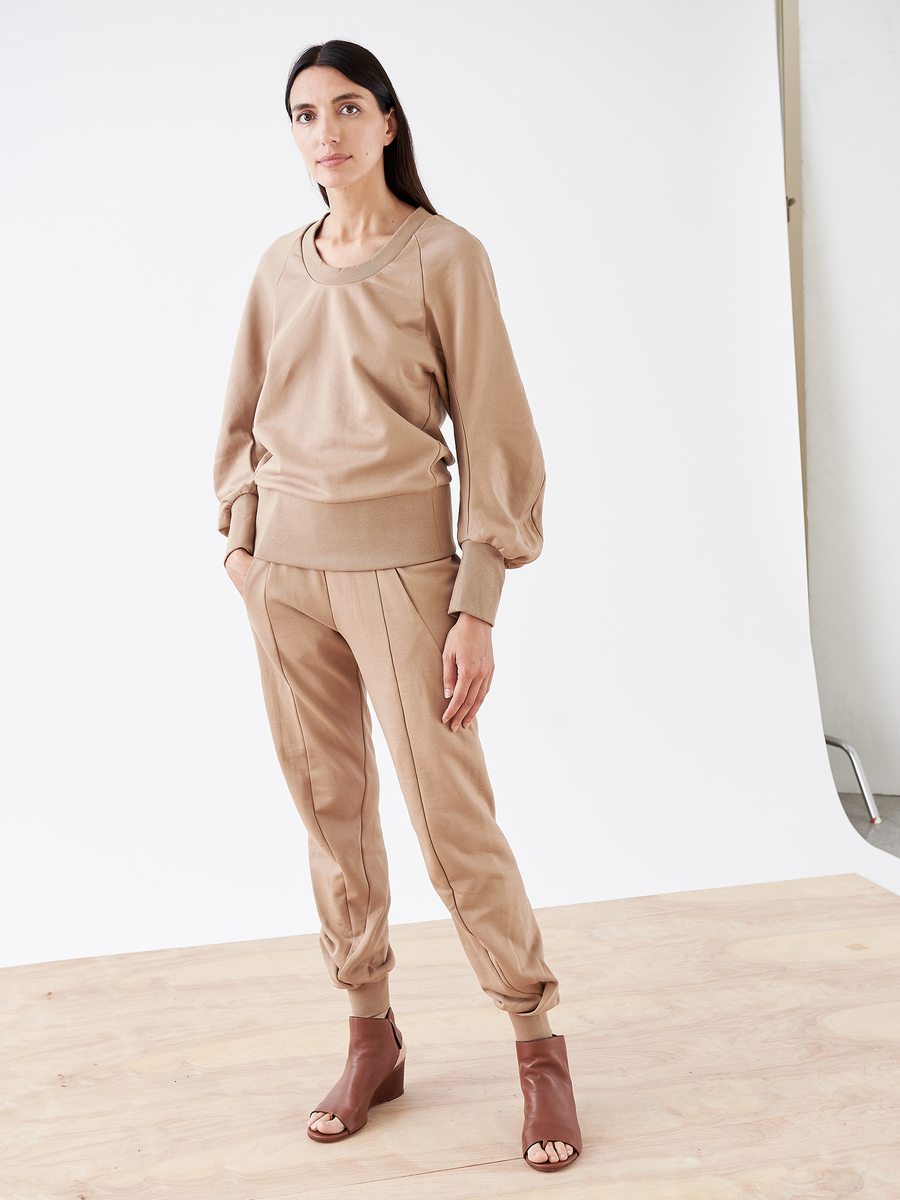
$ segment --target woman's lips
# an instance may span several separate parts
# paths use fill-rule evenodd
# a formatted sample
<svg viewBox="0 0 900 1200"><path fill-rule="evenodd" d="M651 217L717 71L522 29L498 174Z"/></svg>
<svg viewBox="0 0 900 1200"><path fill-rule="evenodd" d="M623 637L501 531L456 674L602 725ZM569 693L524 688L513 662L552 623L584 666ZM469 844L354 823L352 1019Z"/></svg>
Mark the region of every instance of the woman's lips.
<svg viewBox="0 0 900 1200"><path fill-rule="evenodd" d="M319 165L326 166L336 166L349 159L350 155L333 155L328 157L318 160Z"/></svg>

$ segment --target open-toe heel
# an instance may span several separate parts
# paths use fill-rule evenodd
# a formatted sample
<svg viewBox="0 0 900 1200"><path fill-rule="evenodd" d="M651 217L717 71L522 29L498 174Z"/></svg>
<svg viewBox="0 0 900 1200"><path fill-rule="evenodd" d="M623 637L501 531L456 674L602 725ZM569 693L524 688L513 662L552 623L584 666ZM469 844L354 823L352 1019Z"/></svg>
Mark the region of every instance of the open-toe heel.
<svg viewBox="0 0 900 1200"><path fill-rule="evenodd" d="M573 1163L580 1155L582 1144L567 1058L565 1039L561 1034L516 1044L520 1079L524 1102L524 1120L522 1138L523 1157L530 1167L543 1172L559 1170ZM547 1142L561 1142L571 1146L574 1152L565 1159L556 1162L536 1163L527 1158L528 1150L537 1143L545 1150Z"/></svg>
<svg viewBox="0 0 900 1200"><path fill-rule="evenodd" d="M325 1098L313 1111L331 1114L342 1122L345 1128L336 1134L323 1133L308 1127L307 1135L316 1142L332 1142L341 1140L357 1132L366 1124L368 1109L397 1098L404 1092L405 1059L396 1062L402 1047L402 1038L394 1020L393 1012L390 1008L385 1018L370 1018L350 1017L350 1039L347 1061L342 1076Z"/></svg>

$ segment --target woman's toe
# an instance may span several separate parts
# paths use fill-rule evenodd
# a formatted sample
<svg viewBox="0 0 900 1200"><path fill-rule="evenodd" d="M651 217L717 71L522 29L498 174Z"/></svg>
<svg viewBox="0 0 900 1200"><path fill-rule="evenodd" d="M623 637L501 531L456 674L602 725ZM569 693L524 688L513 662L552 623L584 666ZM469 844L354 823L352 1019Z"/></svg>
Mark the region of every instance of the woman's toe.
<svg viewBox="0 0 900 1200"><path fill-rule="evenodd" d="M340 1119L330 1114L322 1112L316 1112L311 1115L310 1121L307 1123L311 1129L324 1134L336 1134L342 1132L345 1128Z"/></svg>
<svg viewBox="0 0 900 1200"><path fill-rule="evenodd" d="M564 1162L575 1154L572 1145L558 1141L548 1141L543 1144L539 1142L535 1143L528 1149L526 1156L529 1161L541 1164L548 1163Z"/></svg>

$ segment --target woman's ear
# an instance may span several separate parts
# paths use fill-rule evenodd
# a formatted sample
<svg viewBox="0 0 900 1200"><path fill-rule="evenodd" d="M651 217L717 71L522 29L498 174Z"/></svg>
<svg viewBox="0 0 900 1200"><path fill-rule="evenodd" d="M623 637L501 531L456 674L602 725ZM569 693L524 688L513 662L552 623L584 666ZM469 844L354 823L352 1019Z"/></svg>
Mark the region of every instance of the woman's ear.
<svg viewBox="0 0 900 1200"><path fill-rule="evenodd" d="M392 107L386 117L385 141L385 145L389 144L395 137L397 132L397 121L395 109Z"/></svg>

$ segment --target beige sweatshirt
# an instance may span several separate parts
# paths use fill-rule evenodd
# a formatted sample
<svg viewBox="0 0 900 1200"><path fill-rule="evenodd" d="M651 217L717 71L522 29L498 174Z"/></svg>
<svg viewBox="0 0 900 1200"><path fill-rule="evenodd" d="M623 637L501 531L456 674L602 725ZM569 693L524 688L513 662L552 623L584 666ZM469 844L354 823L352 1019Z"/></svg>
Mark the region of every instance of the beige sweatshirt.
<svg viewBox="0 0 900 1200"><path fill-rule="evenodd" d="M506 567L519 567L537 558L542 546L541 511L545 476L541 450L501 313L489 259L480 241L452 221L418 207L373 258L354 266L338 269L323 263L313 242L320 220L278 239L262 257L251 286L238 335L215 458L214 487L220 503L219 530L228 537L226 555L239 546L268 561L329 570L381 569L431 561L455 553L449 481L454 458L440 431L448 412L454 425L461 499L456 525L462 561L448 612L466 611L494 624Z"/></svg>

